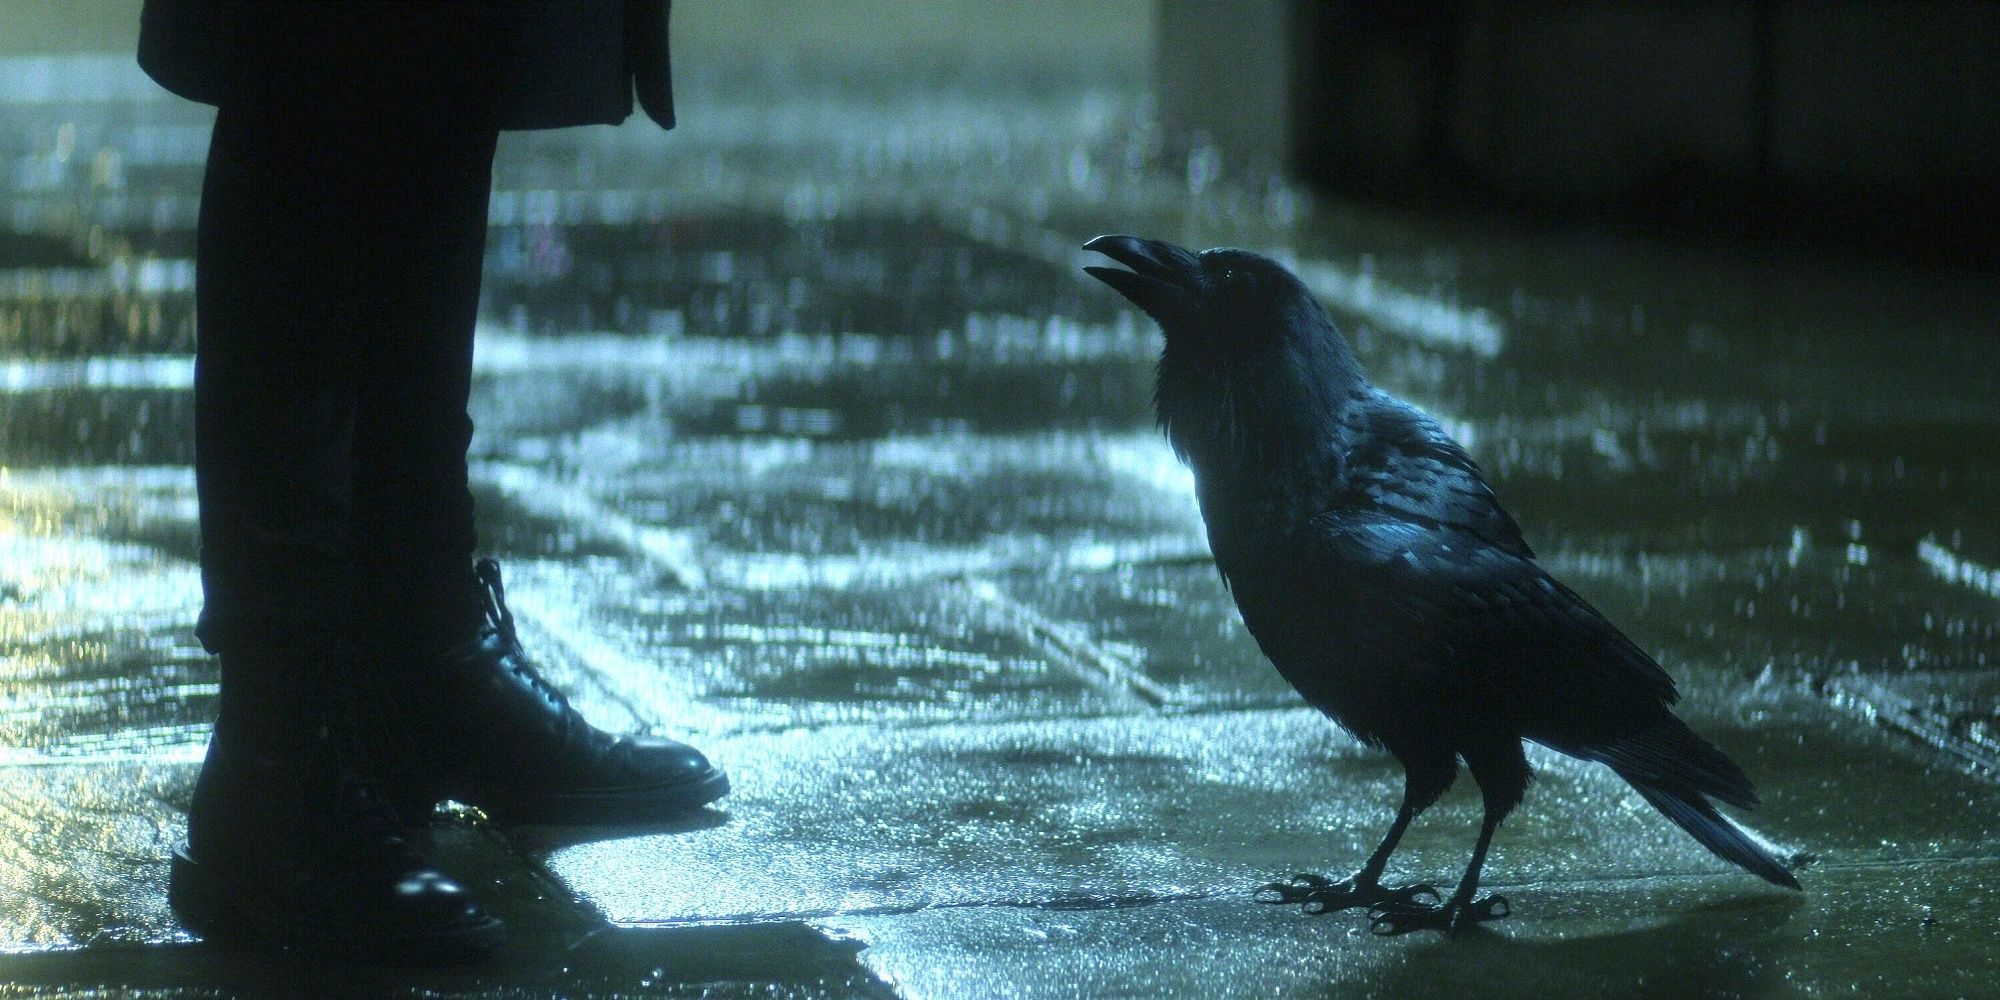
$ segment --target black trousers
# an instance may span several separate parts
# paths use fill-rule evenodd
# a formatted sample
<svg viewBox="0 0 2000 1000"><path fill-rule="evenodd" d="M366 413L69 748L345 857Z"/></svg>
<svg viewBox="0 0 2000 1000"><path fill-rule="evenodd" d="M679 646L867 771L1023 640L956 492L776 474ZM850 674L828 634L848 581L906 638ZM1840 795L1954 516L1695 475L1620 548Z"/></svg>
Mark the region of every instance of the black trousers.
<svg viewBox="0 0 2000 1000"><path fill-rule="evenodd" d="M465 459L473 428L466 411L495 134L441 100L420 107L326 110L225 106L215 124L201 201L197 249L196 460L204 605L198 635L211 652L226 653L313 641L387 641L418 649L439 648L474 634L481 611L470 568L475 535Z"/></svg>

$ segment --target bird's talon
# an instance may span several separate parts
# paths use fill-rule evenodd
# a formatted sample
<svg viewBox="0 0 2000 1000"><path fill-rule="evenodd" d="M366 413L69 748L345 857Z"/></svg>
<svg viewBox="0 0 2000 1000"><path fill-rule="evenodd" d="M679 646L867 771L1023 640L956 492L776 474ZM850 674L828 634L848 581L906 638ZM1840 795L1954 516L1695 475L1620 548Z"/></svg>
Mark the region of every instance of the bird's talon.
<svg viewBox="0 0 2000 1000"><path fill-rule="evenodd" d="M1307 913L1316 914L1357 905L1361 891L1356 888L1352 879L1336 882L1322 876L1308 873L1300 873L1292 876L1288 881L1268 883L1258 888L1252 896L1255 901L1270 904L1303 904Z"/></svg>
<svg viewBox="0 0 2000 1000"><path fill-rule="evenodd" d="M1425 916L1440 908L1417 904L1407 905L1379 905L1369 910L1369 920L1378 928L1383 925L1405 926L1405 929L1414 929Z"/></svg>
<svg viewBox="0 0 2000 1000"><path fill-rule="evenodd" d="M1380 918L1388 916L1424 911L1435 908L1435 904L1427 904L1416 901L1421 892L1413 891L1403 895L1374 902L1369 908L1370 918Z"/></svg>
<svg viewBox="0 0 2000 1000"><path fill-rule="evenodd" d="M1481 922L1505 918L1512 913L1506 897L1494 895L1471 901L1450 900L1429 904L1418 902L1417 897L1427 893L1434 899L1438 898L1435 890L1428 886L1413 886L1399 894L1399 898L1379 902L1370 908L1371 932L1381 936L1393 936L1421 929L1458 930Z"/></svg>
<svg viewBox="0 0 2000 1000"><path fill-rule="evenodd" d="M1407 886L1396 889L1388 890L1389 895L1386 901L1414 905L1424 905L1417 902L1421 897L1428 896L1432 902L1428 905L1434 906L1442 902L1442 896L1434 885L1425 883Z"/></svg>
<svg viewBox="0 0 2000 1000"><path fill-rule="evenodd" d="M1268 883L1258 888L1252 896L1255 901L1271 904L1293 904L1303 902L1315 891L1326 889L1334 884L1323 876L1307 873L1296 873L1288 880Z"/></svg>
<svg viewBox="0 0 2000 1000"><path fill-rule="evenodd" d="M1428 927L1445 926L1438 918L1443 912L1443 907L1413 907L1385 909L1370 909L1370 929L1373 934L1386 937L1393 936Z"/></svg>

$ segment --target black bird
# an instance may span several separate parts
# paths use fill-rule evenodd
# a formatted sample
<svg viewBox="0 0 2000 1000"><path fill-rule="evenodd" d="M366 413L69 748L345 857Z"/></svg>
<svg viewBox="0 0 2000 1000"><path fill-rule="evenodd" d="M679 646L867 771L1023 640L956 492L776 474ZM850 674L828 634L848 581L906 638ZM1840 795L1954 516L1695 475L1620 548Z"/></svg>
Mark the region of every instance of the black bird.
<svg viewBox="0 0 2000 1000"><path fill-rule="evenodd" d="M1711 800L1750 809L1757 799L1745 772L1668 710L1678 695L1672 678L1597 611L1544 570L1466 452L1429 414L1372 386L1332 320L1296 276L1269 258L1225 247L1196 254L1164 242L1102 235L1083 245L1131 269L1085 267L1160 323L1165 339L1156 392L1157 417L1178 456L1191 467L1213 557L1259 647L1305 699L1369 745L1389 750L1406 768L1405 794L1386 836L1357 874L1338 882L1306 874L1259 891L1264 901L1302 903L1309 912L1369 906L1376 932L1458 927L1507 915L1504 898L1473 898L1494 830L1521 800L1530 777L1522 739L1611 767L1650 803L1712 852L1779 886L1799 888L1788 869L1717 812ZM1462 759L1484 794L1485 819L1461 883L1447 900L1428 884L1389 889L1378 882L1406 826L1451 785Z"/></svg>

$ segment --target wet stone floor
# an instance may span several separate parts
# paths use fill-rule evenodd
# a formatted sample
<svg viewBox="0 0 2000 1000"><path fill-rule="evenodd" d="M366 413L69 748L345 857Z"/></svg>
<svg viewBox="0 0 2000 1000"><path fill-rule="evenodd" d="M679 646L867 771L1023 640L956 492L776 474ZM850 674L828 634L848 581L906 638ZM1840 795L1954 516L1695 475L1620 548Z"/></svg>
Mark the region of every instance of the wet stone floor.
<svg viewBox="0 0 2000 1000"><path fill-rule="evenodd" d="M475 393L475 476L484 549L501 558L529 648L600 725L690 738L732 772L734 795L670 830L497 829L462 809L441 818L439 858L481 887L516 933L494 960L448 970L352 967L220 951L177 929L161 898L218 679L190 632L199 601L191 452L192 236L208 114L157 93L118 59L0 65L0 281L0 997L295 995L806 997L2000 996L2000 663L2000 287L1989 276L1803 253L1531 232L1501 222L1359 209L1162 142L1140 77L1088 70L886 82L876 74L732 72L688 88L683 127L667 137L642 124L506 137L498 163ZM1189 480L1151 426L1152 326L1080 272L1080 242L1109 230L1283 255L1336 312L1377 380L1445 418L1480 460L1548 563L1681 678L1686 717L1747 766L1766 802L1746 823L1806 865L1802 895L1772 889L1712 859L1602 770L1543 753L1529 801L1500 832L1487 872L1514 915L1477 933L1373 938L1356 912L1317 917L1252 902L1257 884L1298 871L1349 872L1378 838L1400 789L1397 769L1302 706L1248 641L1208 561ZM1453 879L1476 831L1478 800L1465 781L1411 830L1391 877Z"/></svg>

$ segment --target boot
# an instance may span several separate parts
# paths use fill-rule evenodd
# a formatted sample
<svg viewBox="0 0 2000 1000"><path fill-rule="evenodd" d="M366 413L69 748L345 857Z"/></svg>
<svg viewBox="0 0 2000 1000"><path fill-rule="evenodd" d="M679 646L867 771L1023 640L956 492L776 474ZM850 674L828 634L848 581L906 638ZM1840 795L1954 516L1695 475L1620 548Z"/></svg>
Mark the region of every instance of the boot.
<svg viewBox="0 0 2000 1000"><path fill-rule="evenodd" d="M398 804L413 815L446 797L477 806L495 822L588 825L652 822L686 814L728 793L728 777L694 747L661 737L612 735L590 724L532 665L521 646L496 561L482 558L475 567L487 619L476 636L428 657L399 661L375 686L382 703L371 713L390 727L372 741L379 756L389 761Z"/></svg>
<svg viewBox="0 0 2000 1000"><path fill-rule="evenodd" d="M464 887L430 865L407 840L402 823L381 793L360 771L358 747L343 721L312 710L306 697L232 699L231 684L249 663L224 655L225 702L193 793L187 842L173 853L168 901L185 926L205 937L287 951L330 952L377 960L442 961L470 958L498 947L505 930ZM296 673L304 664L262 663ZM267 681L274 671L256 670Z"/></svg>

